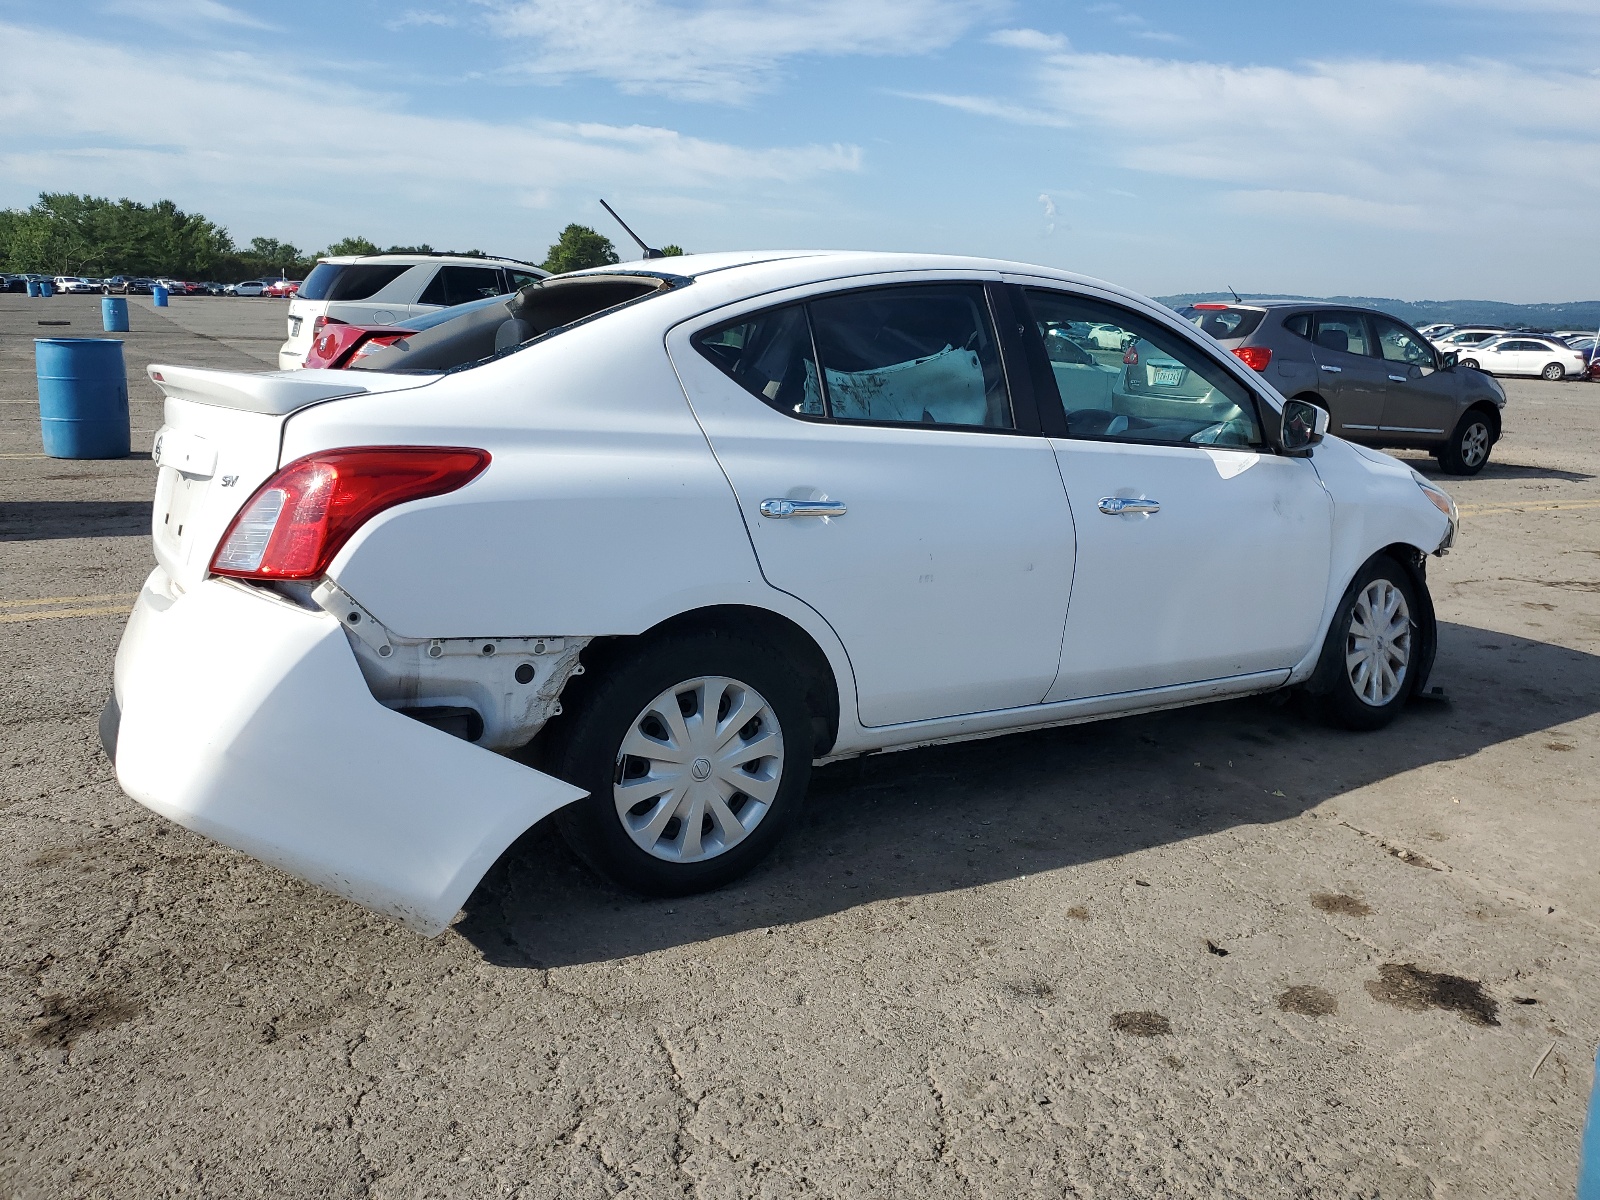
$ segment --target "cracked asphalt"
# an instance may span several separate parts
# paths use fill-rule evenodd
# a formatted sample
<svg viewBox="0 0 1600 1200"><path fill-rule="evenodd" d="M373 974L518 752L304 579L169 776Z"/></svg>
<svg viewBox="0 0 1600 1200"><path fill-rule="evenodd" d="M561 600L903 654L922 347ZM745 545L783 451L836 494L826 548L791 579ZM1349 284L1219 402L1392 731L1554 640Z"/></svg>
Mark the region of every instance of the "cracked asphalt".
<svg viewBox="0 0 1600 1200"><path fill-rule="evenodd" d="M98 299L0 296L0 647L4 647L0 863L0 1196L592 1197L1528 1197L1570 1197L1600 1018L1600 716L1600 386L1511 381L1506 437L1479 478L1444 481L1466 513L1456 552L1429 566L1443 629L1435 682L1450 694L1374 736L1330 732L1259 700L885 756L820 769L801 825L765 868L725 892L645 903L597 884L541 826L502 858L451 930L430 941L161 820L121 796L94 734L125 607L151 564L146 531L158 402L141 369L151 360L254 369L271 363L283 329L281 302L194 298L160 313L136 298L128 344L137 456L120 462L58 462L40 456L30 336L98 332Z"/></svg>

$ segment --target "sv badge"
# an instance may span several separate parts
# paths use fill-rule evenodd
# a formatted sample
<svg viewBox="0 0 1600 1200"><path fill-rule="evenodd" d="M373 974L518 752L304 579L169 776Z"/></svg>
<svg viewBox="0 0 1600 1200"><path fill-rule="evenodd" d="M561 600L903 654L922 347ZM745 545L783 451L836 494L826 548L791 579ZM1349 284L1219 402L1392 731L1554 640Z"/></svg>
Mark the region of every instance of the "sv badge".
<svg viewBox="0 0 1600 1200"><path fill-rule="evenodd" d="M238 479L238 475L225 475L221 477L221 485L225 488L233 487L236 483Z"/></svg>

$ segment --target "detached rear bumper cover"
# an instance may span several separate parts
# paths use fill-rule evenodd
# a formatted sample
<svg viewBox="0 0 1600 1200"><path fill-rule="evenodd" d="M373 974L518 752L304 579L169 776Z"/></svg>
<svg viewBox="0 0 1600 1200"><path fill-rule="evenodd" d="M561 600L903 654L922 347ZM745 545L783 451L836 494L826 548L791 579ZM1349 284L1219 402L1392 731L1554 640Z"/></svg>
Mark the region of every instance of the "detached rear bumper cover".
<svg viewBox="0 0 1600 1200"><path fill-rule="evenodd" d="M372 698L339 623L325 613L306 612L213 578L173 601L148 582L129 621L117 656L115 698L121 714L114 742L118 781L130 797L186 827L403 922L429 937L443 930L492 863L516 837L552 811L586 794L582 790L392 712Z"/></svg>

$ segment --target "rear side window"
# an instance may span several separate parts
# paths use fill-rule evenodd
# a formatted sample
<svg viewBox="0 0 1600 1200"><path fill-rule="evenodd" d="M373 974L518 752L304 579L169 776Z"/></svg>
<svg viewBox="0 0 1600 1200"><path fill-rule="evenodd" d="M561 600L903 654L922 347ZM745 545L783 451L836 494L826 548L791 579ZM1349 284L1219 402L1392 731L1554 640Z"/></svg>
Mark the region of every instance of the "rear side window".
<svg viewBox="0 0 1600 1200"><path fill-rule="evenodd" d="M1317 314L1315 322L1315 342L1319 348L1364 356L1373 356L1364 319L1359 313L1341 312L1327 312Z"/></svg>
<svg viewBox="0 0 1600 1200"><path fill-rule="evenodd" d="M1297 313L1283 320L1283 327L1291 333L1310 341L1312 315L1308 313Z"/></svg>
<svg viewBox="0 0 1600 1200"><path fill-rule="evenodd" d="M543 277L535 274L507 269L506 273L508 278L508 286L510 291L517 291L528 285L539 282Z"/></svg>
<svg viewBox="0 0 1600 1200"><path fill-rule="evenodd" d="M368 299L411 268L405 264L359 264L319 263L310 273L299 289L299 298L321 301L352 301Z"/></svg>
<svg viewBox="0 0 1600 1200"><path fill-rule="evenodd" d="M1265 315L1262 310L1228 306L1196 305L1183 310L1180 314L1203 331L1219 340L1241 339L1247 337L1256 330Z"/></svg>
<svg viewBox="0 0 1600 1200"><path fill-rule="evenodd" d="M951 284L906 286L850 292L760 313L696 335L696 347L735 381L774 408L790 414L878 424L956 426L996 429L1014 429L1002 364L982 285Z"/></svg>
<svg viewBox="0 0 1600 1200"><path fill-rule="evenodd" d="M503 292L502 276L498 269L490 267L471 267L446 265L441 267L418 299L418 303L448 307L497 295Z"/></svg>

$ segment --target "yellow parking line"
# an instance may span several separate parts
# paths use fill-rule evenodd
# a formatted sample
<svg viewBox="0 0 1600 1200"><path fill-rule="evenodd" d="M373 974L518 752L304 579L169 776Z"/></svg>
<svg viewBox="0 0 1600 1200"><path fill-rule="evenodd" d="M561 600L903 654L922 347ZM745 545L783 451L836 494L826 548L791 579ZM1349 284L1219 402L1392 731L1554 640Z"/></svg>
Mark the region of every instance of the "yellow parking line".
<svg viewBox="0 0 1600 1200"><path fill-rule="evenodd" d="M1465 504L1457 506L1462 515L1490 515L1521 512L1574 510L1600 507L1600 499L1551 502L1531 502L1505 505Z"/></svg>
<svg viewBox="0 0 1600 1200"><path fill-rule="evenodd" d="M126 605L74 608L27 612L0 613L0 623L9 623L61 618L101 615L126 615L131 609Z"/></svg>
<svg viewBox="0 0 1600 1200"><path fill-rule="evenodd" d="M131 601L137 598L138 593L119 593L79 596L53 597L16 600L0 600L0 609L9 609L68 604L87 604L114 601Z"/></svg>

